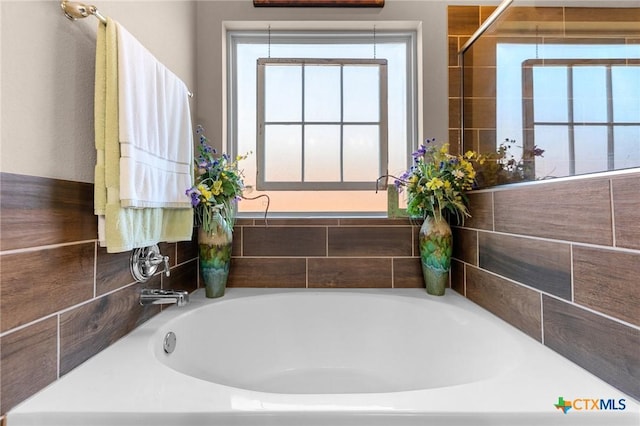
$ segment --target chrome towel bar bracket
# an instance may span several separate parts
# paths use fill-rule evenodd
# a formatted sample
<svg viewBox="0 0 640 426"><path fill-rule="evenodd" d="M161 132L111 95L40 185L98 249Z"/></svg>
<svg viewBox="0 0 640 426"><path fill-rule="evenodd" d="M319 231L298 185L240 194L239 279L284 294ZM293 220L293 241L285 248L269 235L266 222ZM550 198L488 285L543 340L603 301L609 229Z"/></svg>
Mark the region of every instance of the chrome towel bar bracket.
<svg viewBox="0 0 640 426"><path fill-rule="evenodd" d="M103 15L101 15L96 6L91 5L87 5L83 3L63 0L60 4L65 16L69 19L73 21L87 17L91 15L95 16L99 20L104 24L108 23L106 19Z"/></svg>

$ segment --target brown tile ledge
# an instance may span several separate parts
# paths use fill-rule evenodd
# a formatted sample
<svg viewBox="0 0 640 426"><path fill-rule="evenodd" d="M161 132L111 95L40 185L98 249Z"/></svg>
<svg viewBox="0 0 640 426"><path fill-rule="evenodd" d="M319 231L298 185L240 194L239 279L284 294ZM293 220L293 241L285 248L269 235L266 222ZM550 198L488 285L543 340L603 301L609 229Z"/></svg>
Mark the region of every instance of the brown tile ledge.
<svg viewBox="0 0 640 426"><path fill-rule="evenodd" d="M417 225L416 221L412 221L408 218L389 218L383 217L359 218L341 217L313 218L283 218L285 217L271 218L267 217L266 221L261 218L247 218L239 217L236 222L236 227L249 226L264 226L268 227L273 226L358 226L408 226Z"/></svg>

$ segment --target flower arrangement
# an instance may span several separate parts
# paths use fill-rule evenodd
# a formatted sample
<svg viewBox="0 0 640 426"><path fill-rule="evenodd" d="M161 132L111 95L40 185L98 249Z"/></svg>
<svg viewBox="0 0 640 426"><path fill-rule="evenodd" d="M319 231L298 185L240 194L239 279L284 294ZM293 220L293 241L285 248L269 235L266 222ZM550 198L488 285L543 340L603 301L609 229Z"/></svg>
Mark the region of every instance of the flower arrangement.
<svg viewBox="0 0 640 426"><path fill-rule="evenodd" d="M515 140L506 138L504 142L499 145L496 152L480 155L477 159L477 175L476 179L478 187L484 188L502 184L512 183L526 181L535 179L535 157L543 157L545 150L534 145L532 149L528 149L515 145ZM515 146L517 148L522 148L522 156L518 161L511 152L511 148Z"/></svg>
<svg viewBox="0 0 640 426"><path fill-rule="evenodd" d="M420 146L418 150L413 153L414 164L405 173L395 180L396 189L400 192L406 187L407 193L407 212L409 216L423 218L430 216L437 221L442 220L443 213L455 216L459 223L463 223L465 218L470 216L468 209L468 200L464 192L473 188L476 173L471 161L478 156L473 151L469 151L463 155L452 155L448 153L449 147L447 143L438 148L434 143L436 139L426 139L425 143Z"/></svg>
<svg viewBox="0 0 640 426"><path fill-rule="evenodd" d="M226 153L216 157L216 150L210 146L201 126L197 126L196 133L199 137L198 154L194 161L195 175L195 185L185 191L186 195L191 198L191 203L195 211L195 225L203 228L208 234L224 233L231 234L235 221L235 204L240 198L244 189L243 173L238 169L238 162L247 158L249 154L238 156L233 161Z"/></svg>

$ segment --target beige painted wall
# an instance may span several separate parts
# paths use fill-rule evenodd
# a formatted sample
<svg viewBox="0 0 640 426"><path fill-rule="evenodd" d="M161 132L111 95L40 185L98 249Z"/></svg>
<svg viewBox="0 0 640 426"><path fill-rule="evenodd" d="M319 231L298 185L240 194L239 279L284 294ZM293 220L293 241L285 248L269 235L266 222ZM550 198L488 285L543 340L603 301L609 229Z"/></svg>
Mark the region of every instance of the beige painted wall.
<svg viewBox="0 0 640 426"><path fill-rule="evenodd" d="M64 18L58 0L36 1L2 1L0 5L1 57L1 132L0 171L92 183L95 162L93 112L95 37L98 20L92 17L72 22ZM182 79L195 93L195 2L179 1L94 1L101 13L121 23L164 64Z"/></svg>
<svg viewBox="0 0 640 426"><path fill-rule="evenodd" d="M202 1L197 3L197 29L198 75L197 79L198 93L197 101L198 116L196 121L205 127L210 141L221 146L221 142L225 136L222 131L224 116L223 77L224 61L222 24L226 21L261 22L265 31L270 23L273 27L283 25L282 21L293 21L298 23L308 21L350 21L354 22L399 21L421 21L422 33L421 43L423 79L422 95L423 99L422 122L420 129L441 141L447 140L448 112L448 82L447 20L446 9L448 1L442 0L412 1L391 0L382 8L254 8L251 0L244 1Z"/></svg>
<svg viewBox="0 0 640 426"><path fill-rule="evenodd" d="M0 0L0 99L0 171L93 183L94 150L93 145L93 90L96 19L88 18L72 23L62 16L58 0ZM223 104L222 71L222 21L340 20L365 21L388 20L422 20L423 109L421 129L439 140L447 140L447 78L446 5L451 4L466 4L467 0L388 0L383 9L312 9L254 8L251 0L214 1L210 0L134 1L97 0L89 3L95 3L103 14L119 21L155 55L187 83L196 96L193 101L194 121L205 126L212 141L222 141ZM578 5L590 0L563 0ZM487 0L486 4L496 4L500 2Z"/></svg>

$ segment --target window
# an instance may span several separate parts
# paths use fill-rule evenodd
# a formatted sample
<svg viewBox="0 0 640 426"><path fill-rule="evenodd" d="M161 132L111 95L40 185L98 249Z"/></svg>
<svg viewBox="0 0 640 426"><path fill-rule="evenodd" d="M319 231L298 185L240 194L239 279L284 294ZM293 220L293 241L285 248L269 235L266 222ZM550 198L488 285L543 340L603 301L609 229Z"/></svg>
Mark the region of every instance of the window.
<svg viewBox="0 0 640 426"><path fill-rule="evenodd" d="M556 142L549 148L557 151L553 157L565 161L556 161L551 169L544 170L537 166L536 175L571 175L620 169L640 165L640 150L638 146L640 131L640 66L628 64L626 60L556 60L529 60L524 63L523 81L526 93L533 93L533 108L526 108L525 127L533 129L525 138L525 146L533 147L536 139Z"/></svg>
<svg viewBox="0 0 640 426"><path fill-rule="evenodd" d="M640 57L640 47L636 44L592 44L578 38L575 42L540 44L498 43L496 53L496 95L496 138L498 143L507 139L516 141L514 152L517 160L520 149L530 152L535 146L544 150L543 157L535 157L535 179L542 179L621 169L640 166L640 68L636 60Z"/></svg>
<svg viewBox="0 0 640 426"><path fill-rule="evenodd" d="M246 196L252 196L267 193L271 200L269 211L274 214L283 213L291 216L335 213L374 214L387 213L386 192L375 193L375 179L386 172L398 174L408 167L417 137L416 64L416 36L414 31L390 32L377 32L374 43L371 31L314 31L231 31L227 32L228 52L227 89L227 134L229 150L232 154L252 153L248 160L242 162L247 185L253 187L253 192L247 191ZM263 64L266 75L264 90L268 98L270 69L276 72L271 76L290 82L289 74L296 74L296 84L280 85L281 89L291 89L289 104L296 105L299 116L294 118L270 116L285 111L265 104L264 114L265 132L261 136L258 131L258 62L259 58L268 58ZM355 101L362 109L376 111L376 118L324 116L310 100L320 104L320 94L327 97L322 102L329 102L333 97L342 96L342 110L353 109L350 103ZM387 70L387 95L385 105L383 91L377 87L361 96L377 94L372 100L359 99L347 91L355 70L372 81L383 81L383 67ZM239 205L239 213L264 212L263 199L254 201L243 200ZM263 153L267 165L262 184L258 184L259 158ZM328 94L326 81L342 81L343 89ZM320 155L335 160L330 167L320 166L317 160ZM387 134L387 149L380 152L378 146L385 143L380 134ZM313 59L331 58L331 64L313 63ZM292 62L285 58L308 58L305 64ZM290 145L269 146L270 140L277 140ZM264 136L264 150L259 153L258 139ZM349 142L359 138L360 148L354 148ZM364 162L371 171L361 176ZM302 72L306 81L315 83L302 86ZM269 168L275 164L285 164L285 167ZM384 110L389 111L384 125ZM299 112L306 107L305 116ZM302 141L311 142L303 146ZM386 154L386 165L382 166Z"/></svg>
<svg viewBox="0 0 640 426"><path fill-rule="evenodd" d="M362 190L373 189L378 177L387 173L387 60L323 59L258 59L258 97L257 190L266 190Z"/></svg>

